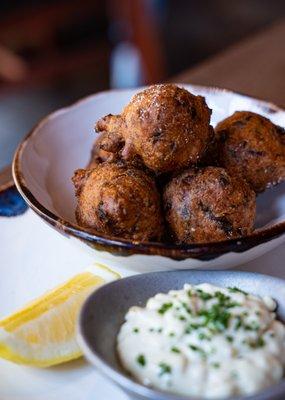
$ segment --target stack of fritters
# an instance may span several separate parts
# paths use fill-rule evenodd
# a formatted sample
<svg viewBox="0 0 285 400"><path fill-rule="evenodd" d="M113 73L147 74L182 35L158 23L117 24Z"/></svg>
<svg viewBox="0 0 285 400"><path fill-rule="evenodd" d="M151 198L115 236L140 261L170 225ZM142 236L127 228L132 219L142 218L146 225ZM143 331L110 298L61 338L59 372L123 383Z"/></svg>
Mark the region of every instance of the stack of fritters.
<svg viewBox="0 0 285 400"><path fill-rule="evenodd" d="M208 107L203 97L194 95L184 89L171 84L153 85L134 96L120 115L107 115L96 123L96 130L99 134L93 146L91 160L86 170L76 170L73 180L75 185L78 202L76 213L77 220L80 225L100 234L141 242L156 241L171 241L181 244L201 243L245 236L253 231L255 216L255 201L256 193L283 180L285 176L285 137L284 130L262 116L249 112L238 112L218 124L215 131L210 124L211 111Z"/></svg>

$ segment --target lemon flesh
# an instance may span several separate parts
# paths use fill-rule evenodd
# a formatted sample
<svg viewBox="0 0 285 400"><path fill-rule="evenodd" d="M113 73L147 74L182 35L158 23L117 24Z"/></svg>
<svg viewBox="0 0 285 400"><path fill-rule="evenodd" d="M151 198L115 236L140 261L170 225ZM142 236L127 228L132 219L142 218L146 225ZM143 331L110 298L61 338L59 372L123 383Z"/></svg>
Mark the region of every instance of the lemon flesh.
<svg viewBox="0 0 285 400"><path fill-rule="evenodd" d="M102 266L98 266L99 269L103 269L103 277L96 275L89 271L78 274L66 282L28 304L24 308L0 321L0 357L18 363L40 367L47 367L65 362L80 357L82 354L76 340L76 324L79 312L83 302L92 291L106 282L106 280L112 280L119 276L115 273Z"/></svg>

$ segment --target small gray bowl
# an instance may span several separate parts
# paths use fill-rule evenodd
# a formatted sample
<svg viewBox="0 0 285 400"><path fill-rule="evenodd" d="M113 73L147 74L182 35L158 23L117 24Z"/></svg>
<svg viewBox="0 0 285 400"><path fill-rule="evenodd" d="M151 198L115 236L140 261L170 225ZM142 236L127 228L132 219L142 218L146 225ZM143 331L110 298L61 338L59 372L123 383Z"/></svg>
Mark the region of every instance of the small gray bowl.
<svg viewBox="0 0 285 400"><path fill-rule="evenodd" d="M120 327L124 320L124 316L129 308L134 305L144 306L148 298L160 292L167 292L172 289L181 289L185 283L197 284L205 282L224 287L235 286L256 295L264 296L268 295L273 297L278 302L278 318L285 322L285 281L269 276L259 274L236 271L219 271L177 270L179 271L160 272L137 275L119 280L106 285L95 292L86 300L81 312L79 322L79 343L86 357L106 376L125 391L131 399L150 400L194 400L194 398L170 394L149 388L138 383L123 370L118 361L116 354L116 338ZM262 392L252 396L230 398L230 400L285 400L285 379L278 384L273 386Z"/></svg>

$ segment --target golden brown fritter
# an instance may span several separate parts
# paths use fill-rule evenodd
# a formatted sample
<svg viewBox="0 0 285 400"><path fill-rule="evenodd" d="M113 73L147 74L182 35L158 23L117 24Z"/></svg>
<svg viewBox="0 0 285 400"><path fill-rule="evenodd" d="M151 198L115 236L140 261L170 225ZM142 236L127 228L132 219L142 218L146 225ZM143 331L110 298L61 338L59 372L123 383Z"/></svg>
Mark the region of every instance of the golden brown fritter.
<svg viewBox="0 0 285 400"><path fill-rule="evenodd" d="M115 133L111 132L105 132L103 131L96 139L93 145L90 161L87 168L93 168L100 164L104 162L115 162L121 159L120 151L123 147L124 143L122 140L122 138Z"/></svg>
<svg viewBox="0 0 285 400"><path fill-rule="evenodd" d="M157 173L164 173L176 171L197 163L201 158L214 137L210 124L211 110L207 107L204 97L196 96L184 89L171 84L163 84L161 85L154 85L135 95L130 102L124 109L121 115L114 116L110 115L105 117L96 124L96 131L117 132L123 139L125 144L121 154L123 159L131 160L138 155L149 169Z"/></svg>
<svg viewBox="0 0 285 400"><path fill-rule="evenodd" d="M100 134L94 143L91 155L91 159L88 166L89 168L97 165L103 162L110 162L115 163L119 162L140 169L146 169L146 168L142 160L133 150L132 154L130 151L126 155L125 146L125 142L121 134L122 124L120 115L115 115L109 114L97 122L94 129Z"/></svg>
<svg viewBox="0 0 285 400"><path fill-rule="evenodd" d="M170 181L166 187L164 193L164 203L165 217L168 224L169 230L175 242L186 244L217 241L244 236L252 232L255 218L255 193L243 179L232 176L223 168L215 167L208 167L199 169L189 169Z"/></svg>
<svg viewBox="0 0 285 400"><path fill-rule="evenodd" d="M112 134L119 135L121 134L123 122L121 115L118 115L108 114L96 122L95 127L96 132L108 132Z"/></svg>
<svg viewBox="0 0 285 400"><path fill-rule="evenodd" d="M219 123L216 128L217 152L218 163L227 169L233 174L239 174L245 179L256 192L261 192L285 179L285 155L284 130L276 126L268 119L252 112L239 111Z"/></svg>
<svg viewBox="0 0 285 400"><path fill-rule="evenodd" d="M152 178L140 170L130 167L109 163L103 163L98 165L93 169L76 171L73 180L75 186L78 202L76 213L78 224L84 227L90 228L99 233L142 242L159 240L161 238L163 231L162 215L160 205L160 198Z"/></svg>

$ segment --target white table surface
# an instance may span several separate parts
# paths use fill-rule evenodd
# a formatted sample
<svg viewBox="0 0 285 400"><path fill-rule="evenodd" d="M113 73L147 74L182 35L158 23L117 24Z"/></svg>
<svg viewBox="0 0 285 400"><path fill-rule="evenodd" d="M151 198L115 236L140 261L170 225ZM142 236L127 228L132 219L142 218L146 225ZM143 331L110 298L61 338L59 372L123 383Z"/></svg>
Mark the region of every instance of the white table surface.
<svg viewBox="0 0 285 400"><path fill-rule="evenodd" d="M26 302L86 268L95 261L91 255L74 246L74 242L60 235L40 220L32 211L28 210L24 215L8 218L0 216L0 318L15 310ZM0 359L0 400L55 400L59 399L78 400L127 400L126 396L118 389L104 378L85 361L81 359L61 366L48 369L37 369L16 365ZM238 268L249 271L256 271L285 278L285 247L282 246L264 256Z"/></svg>

